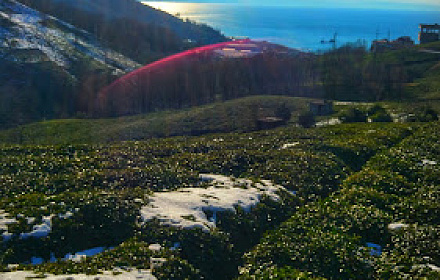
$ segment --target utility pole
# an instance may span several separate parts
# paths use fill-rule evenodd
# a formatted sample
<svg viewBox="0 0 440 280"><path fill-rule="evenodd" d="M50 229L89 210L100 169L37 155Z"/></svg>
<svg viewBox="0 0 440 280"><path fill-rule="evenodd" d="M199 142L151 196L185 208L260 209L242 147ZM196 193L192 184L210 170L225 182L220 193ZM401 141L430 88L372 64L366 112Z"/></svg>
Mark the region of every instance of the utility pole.
<svg viewBox="0 0 440 280"><path fill-rule="evenodd" d="M333 36L333 40L331 40L333 44L333 49L336 49L337 37L337 32L335 32Z"/></svg>

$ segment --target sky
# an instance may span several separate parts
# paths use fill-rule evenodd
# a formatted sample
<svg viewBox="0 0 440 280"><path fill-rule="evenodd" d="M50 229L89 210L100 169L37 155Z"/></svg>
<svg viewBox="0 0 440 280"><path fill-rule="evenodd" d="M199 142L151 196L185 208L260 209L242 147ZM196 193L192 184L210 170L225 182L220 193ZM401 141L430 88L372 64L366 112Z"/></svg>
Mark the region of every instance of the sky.
<svg viewBox="0 0 440 280"><path fill-rule="evenodd" d="M315 7L338 8L344 7L351 8L366 8L389 9L399 9L422 10L436 10L440 11L440 0L168 0L171 2L182 2L205 3L232 3L248 5L254 5L285 6L311 6ZM155 1L169 1L167 0L152 0Z"/></svg>

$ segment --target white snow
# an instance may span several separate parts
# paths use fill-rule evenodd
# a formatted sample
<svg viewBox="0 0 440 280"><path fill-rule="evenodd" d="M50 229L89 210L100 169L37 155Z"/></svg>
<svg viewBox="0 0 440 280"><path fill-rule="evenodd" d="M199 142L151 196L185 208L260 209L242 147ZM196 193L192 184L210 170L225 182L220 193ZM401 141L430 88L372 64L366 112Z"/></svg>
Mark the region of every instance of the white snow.
<svg viewBox="0 0 440 280"><path fill-rule="evenodd" d="M338 118L332 118L330 119L321 121L316 123L315 126L319 127L333 125L341 124L341 120Z"/></svg>
<svg viewBox="0 0 440 280"><path fill-rule="evenodd" d="M41 13L14 1L7 4L0 2L0 16L10 21L15 25L10 30L2 28L0 30L0 44L7 46L8 42L12 45L14 49L26 49L39 50L46 55L48 59L61 67L68 68L69 62L77 59L78 53L89 55L93 59L108 65L118 72L124 71L128 72L140 67L140 65L118 53L99 45L99 43L88 38L90 34L69 24L50 16ZM43 19L49 19L55 21L69 30L61 30L57 28L51 28L47 27L42 24ZM27 62L38 62L45 59L37 57L33 60L29 58ZM77 31L85 36L77 36L72 33ZM12 29L14 34L9 33Z"/></svg>
<svg viewBox="0 0 440 280"><path fill-rule="evenodd" d="M282 146L281 149L287 149L293 147L294 147L300 144L300 142L294 142L292 143L287 143Z"/></svg>
<svg viewBox="0 0 440 280"><path fill-rule="evenodd" d="M21 232L20 237L24 239L31 237L40 238L48 236L51 231L52 224L51 220L54 215L49 215L51 216L44 216L42 219L42 224L34 225L33 230L30 232L26 233L22 233Z"/></svg>
<svg viewBox="0 0 440 280"><path fill-rule="evenodd" d="M435 271L440 272L440 267L437 266L432 264L427 264L426 266Z"/></svg>
<svg viewBox="0 0 440 280"><path fill-rule="evenodd" d="M48 236L51 231L52 224L51 219L56 215L51 215L42 217L42 224L34 225L31 232L20 233L20 238L25 239L31 237L40 238ZM7 224L16 223L18 221L14 218L5 218L9 215L3 211L5 210L0 210L0 231L3 230L2 237L3 235L3 240L7 241L14 235L8 232ZM17 217L21 218L25 218L28 224L34 223L36 219L35 217L26 217L22 214L17 214ZM65 214L58 214L58 218L65 219L72 217L74 214L68 210Z"/></svg>
<svg viewBox="0 0 440 280"><path fill-rule="evenodd" d="M74 254L70 254L70 253L65 255L64 259L69 260L71 260L75 262L79 262L84 258L85 258L89 256L93 256L102 252L106 250L106 248L104 247L97 247L93 248L78 252Z"/></svg>
<svg viewBox="0 0 440 280"><path fill-rule="evenodd" d="M159 244L150 244L148 248L149 250L154 251L160 251L162 248L163 247Z"/></svg>
<svg viewBox="0 0 440 280"><path fill-rule="evenodd" d="M262 180L258 183L254 183L250 180L244 179L238 179L221 175L205 174L200 174L200 181L209 182L207 188L183 188L176 191L156 193L149 198L150 200L149 204L141 208L141 215L144 222L157 218L161 224L173 226L181 228L191 228L198 227L205 231L215 228L216 219L209 220L205 212L208 211L214 213L221 211L235 211L235 207L239 206L246 211L250 211L252 207L259 203L261 197L265 195L274 200L280 199L276 192L285 188L273 184L267 180Z"/></svg>
<svg viewBox="0 0 440 280"><path fill-rule="evenodd" d="M3 231L2 236L4 241L5 241L9 240L12 236L12 233L9 233L8 230L8 225L14 223L18 221L14 218L8 218L9 214L4 211L5 210L0 210L0 232Z"/></svg>
<svg viewBox="0 0 440 280"><path fill-rule="evenodd" d="M422 160L422 165L436 165L437 163L436 161L425 159Z"/></svg>
<svg viewBox="0 0 440 280"><path fill-rule="evenodd" d="M68 280L66 279L75 280L97 280L95 279L104 280L157 280L157 278L152 275L150 270L146 270L130 269L128 270L116 269L113 271L106 271L102 274L96 275L75 274L71 275L56 275L46 274L45 280ZM0 273L0 280L26 280L37 276L33 272L29 271L18 271L14 272Z"/></svg>
<svg viewBox="0 0 440 280"><path fill-rule="evenodd" d="M388 225L388 229L391 230L398 230L403 228L407 228L408 226L407 224L399 223L392 223Z"/></svg>
<svg viewBox="0 0 440 280"><path fill-rule="evenodd" d="M10 15L10 19L13 23L22 24L27 24L34 25L40 21L41 19L41 17L34 14L12 14Z"/></svg>
<svg viewBox="0 0 440 280"><path fill-rule="evenodd" d="M66 213L62 214L61 213L59 214L58 215L59 218L62 219L67 219L73 217L74 214L72 212L68 211Z"/></svg>

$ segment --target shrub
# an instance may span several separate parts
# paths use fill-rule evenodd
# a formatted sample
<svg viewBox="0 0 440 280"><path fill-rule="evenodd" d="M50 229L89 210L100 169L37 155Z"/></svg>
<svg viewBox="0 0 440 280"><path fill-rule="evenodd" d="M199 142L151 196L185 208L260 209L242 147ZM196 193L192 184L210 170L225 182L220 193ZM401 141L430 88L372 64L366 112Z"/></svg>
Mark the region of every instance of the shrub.
<svg viewBox="0 0 440 280"><path fill-rule="evenodd" d="M378 113L382 113L387 111L384 108L378 104L375 104L374 106L369 109L368 109L367 113L369 117L370 116L374 115Z"/></svg>
<svg viewBox="0 0 440 280"><path fill-rule="evenodd" d="M438 115L436 111L429 107L424 107L416 110L412 116L408 119L408 121L413 122L426 122L437 121L438 119Z"/></svg>
<svg viewBox="0 0 440 280"><path fill-rule="evenodd" d="M276 108L275 112L275 116L281 119L285 122L287 122L290 120L291 116L291 110L287 107L285 103Z"/></svg>
<svg viewBox="0 0 440 280"><path fill-rule="evenodd" d="M371 116L370 117L369 119L373 122L392 122L393 120L391 116L386 112L379 112Z"/></svg>
<svg viewBox="0 0 440 280"><path fill-rule="evenodd" d="M365 113L359 109L355 108L351 108L349 109L344 111L340 113L339 118L342 122L346 123L359 122L365 122L367 121L367 117Z"/></svg>
<svg viewBox="0 0 440 280"><path fill-rule="evenodd" d="M390 115L386 110L386 109L381 106L377 104L368 110L367 115L369 116L369 120L371 120L371 122L391 122L393 121L391 116Z"/></svg>
<svg viewBox="0 0 440 280"><path fill-rule="evenodd" d="M307 113L302 113L298 118L298 124L303 127L306 128L312 127L315 123L315 119L314 115L310 112L305 112Z"/></svg>

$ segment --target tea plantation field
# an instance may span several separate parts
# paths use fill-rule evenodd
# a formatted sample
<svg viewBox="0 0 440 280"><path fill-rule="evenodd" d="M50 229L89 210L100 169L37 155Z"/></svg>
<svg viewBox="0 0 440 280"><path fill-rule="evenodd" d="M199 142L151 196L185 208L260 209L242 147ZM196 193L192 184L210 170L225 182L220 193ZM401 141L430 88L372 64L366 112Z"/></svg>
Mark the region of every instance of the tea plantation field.
<svg viewBox="0 0 440 280"><path fill-rule="evenodd" d="M345 124L311 129L288 127L251 133L213 134L196 137L178 137L132 142L121 142L68 145L21 145L3 144L0 148L0 269L7 275L16 270L33 271L34 276L57 274L97 274L118 269L151 269L153 262L161 262L150 271L158 279L303 279L416 279L439 279L440 253L439 202L440 123L370 123ZM191 209L194 213L169 220L164 214L151 219L144 214L163 197L181 192L188 193L188 206L200 201L201 205ZM85 258L68 256L73 253L99 247L101 252ZM226 189L242 195L228 205L220 194ZM221 178L229 178L222 182L205 178ZM197 192L202 194L197 199L191 196Z"/></svg>

